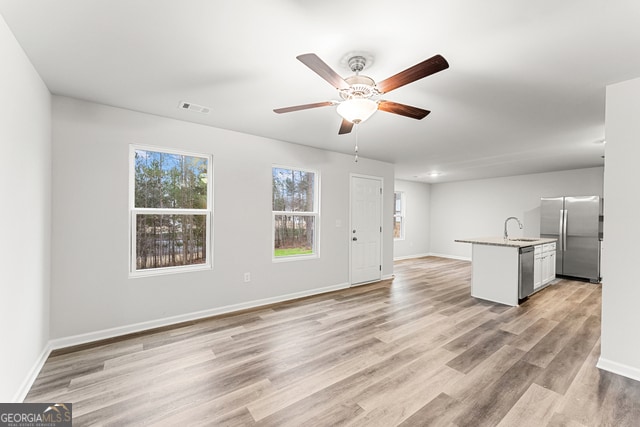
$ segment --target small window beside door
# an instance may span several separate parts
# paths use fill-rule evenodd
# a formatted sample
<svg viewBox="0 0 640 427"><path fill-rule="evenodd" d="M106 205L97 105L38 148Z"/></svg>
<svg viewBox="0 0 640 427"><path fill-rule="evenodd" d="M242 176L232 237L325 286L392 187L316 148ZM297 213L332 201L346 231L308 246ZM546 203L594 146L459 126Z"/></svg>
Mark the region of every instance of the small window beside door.
<svg viewBox="0 0 640 427"><path fill-rule="evenodd" d="M394 240L404 240L405 236L405 196L404 192L398 191L394 193L394 228L393 226L394 234Z"/></svg>
<svg viewBox="0 0 640 427"><path fill-rule="evenodd" d="M318 182L318 174L312 171L283 167L273 166L272 171L272 206L273 238L273 260L287 260L302 259L318 256L318 227L319 223Z"/></svg>

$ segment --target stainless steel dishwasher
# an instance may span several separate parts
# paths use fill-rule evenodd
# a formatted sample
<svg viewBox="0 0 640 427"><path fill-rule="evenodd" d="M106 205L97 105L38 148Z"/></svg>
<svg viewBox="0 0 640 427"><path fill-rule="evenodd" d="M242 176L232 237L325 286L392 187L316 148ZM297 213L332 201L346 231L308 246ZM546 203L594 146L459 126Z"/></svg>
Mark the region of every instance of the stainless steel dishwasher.
<svg viewBox="0 0 640 427"><path fill-rule="evenodd" d="M519 299L521 300L526 298L533 293L534 289L534 246L529 246L527 247L523 247L519 249L519 282L518 286L519 292Z"/></svg>

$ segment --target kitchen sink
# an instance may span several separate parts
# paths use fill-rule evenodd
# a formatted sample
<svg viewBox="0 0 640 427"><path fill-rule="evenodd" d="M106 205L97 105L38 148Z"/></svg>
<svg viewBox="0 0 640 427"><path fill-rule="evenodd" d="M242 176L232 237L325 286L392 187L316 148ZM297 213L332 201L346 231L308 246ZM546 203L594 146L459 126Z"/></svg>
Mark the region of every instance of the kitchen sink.
<svg viewBox="0 0 640 427"><path fill-rule="evenodd" d="M514 241L529 242L533 242L541 239L537 238L511 238L510 241Z"/></svg>

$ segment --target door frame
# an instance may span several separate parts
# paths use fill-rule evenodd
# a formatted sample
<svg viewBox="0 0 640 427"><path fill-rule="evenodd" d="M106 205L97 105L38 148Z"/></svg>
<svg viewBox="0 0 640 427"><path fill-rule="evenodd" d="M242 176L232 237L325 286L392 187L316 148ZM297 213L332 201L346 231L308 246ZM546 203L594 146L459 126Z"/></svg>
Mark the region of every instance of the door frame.
<svg viewBox="0 0 640 427"><path fill-rule="evenodd" d="M378 255L380 264L381 267L383 263L383 257L384 233L385 229L384 224L384 197L385 193L384 182L384 177L378 176L354 173L349 173L349 226L348 230L349 258L349 287L364 285L382 280L383 274L381 269L378 279L370 281L354 284L352 278L352 250L351 237L353 228L352 219L352 208L353 198L352 189L353 179L356 178L372 179L380 182L380 187L382 191L380 195L380 226L382 227L382 231L380 234L380 250Z"/></svg>

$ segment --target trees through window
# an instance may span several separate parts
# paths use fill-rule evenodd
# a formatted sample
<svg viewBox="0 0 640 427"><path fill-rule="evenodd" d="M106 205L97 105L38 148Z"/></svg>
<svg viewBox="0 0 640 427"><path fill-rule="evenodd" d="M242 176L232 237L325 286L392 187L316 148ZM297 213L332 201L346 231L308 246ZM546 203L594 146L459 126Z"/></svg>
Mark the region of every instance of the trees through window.
<svg viewBox="0 0 640 427"><path fill-rule="evenodd" d="M272 200L273 222L273 258L297 257L313 255L317 255L318 204L317 197L317 175L313 172L296 169L280 167L272 167Z"/></svg>
<svg viewBox="0 0 640 427"><path fill-rule="evenodd" d="M172 151L160 151L148 148L131 146L132 192L130 199L131 223L131 273L150 272L163 272L206 267L210 269L211 263L210 243L212 206L211 189L211 157L207 155L192 154Z"/></svg>

